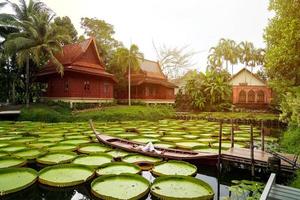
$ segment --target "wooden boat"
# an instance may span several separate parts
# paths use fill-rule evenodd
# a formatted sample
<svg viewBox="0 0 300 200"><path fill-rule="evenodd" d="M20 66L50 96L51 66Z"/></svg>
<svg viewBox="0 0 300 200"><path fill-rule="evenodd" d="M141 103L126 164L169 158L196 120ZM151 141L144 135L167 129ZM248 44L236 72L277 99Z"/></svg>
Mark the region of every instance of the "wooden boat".
<svg viewBox="0 0 300 200"><path fill-rule="evenodd" d="M217 154L208 152L202 152L187 150L174 149L170 148L155 147L155 149L159 152L154 152L142 151L140 147L144 146L145 144L128 140L105 135L96 131L92 121L90 119L90 125L93 131L99 142L103 143L112 147L113 147L125 150L125 151L138 153L149 156L162 158L167 159L185 160L208 159L215 159L217 158Z"/></svg>

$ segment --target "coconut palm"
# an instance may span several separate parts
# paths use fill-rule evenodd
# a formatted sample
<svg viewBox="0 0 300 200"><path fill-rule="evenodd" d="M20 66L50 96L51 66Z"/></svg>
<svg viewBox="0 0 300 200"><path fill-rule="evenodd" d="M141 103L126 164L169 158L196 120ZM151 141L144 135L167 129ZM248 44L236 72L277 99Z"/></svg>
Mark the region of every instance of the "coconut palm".
<svg viewBox="0 0 300 200"><path fill-rule="evenodd" d="M129 107L131 104L131 71L136 71L140 69L140 62L143 61L143 54L139 52L139 50L138 46L133 44L134 45L131 45L129 49L125 48L119 48L116 53L115 55L116 63L120 66L122 66L122 70L127 71L128 75L128 103Z"/></svg>
<svg viewBox="0 0 300 200"><path fill-rule="evenodd" d="M245 64L246 67L251 67L251 72L253 71L253 67L255 67L254 57L255 49L253 43L245 41L246 42L242 42L239 44L240 58L240 62L244 64Z"/></svg>
<svg viewBox="0 0 300 200"><path fill-rule="evenodd" d="M36 1L30 0L28 6L24 0L20 0L18 5L9 1L5 1L14 9L14 14L0 14L0 23L3 25L12 26L18 29L19 31L8 35L4 45L5 50L8 54L17 53L17 59L20 66L26 61L26 105L29 106L29 61L30 57L36 64L41 64L41 58L46 60L49 58L52 63L57 67L57 70L62 76L63 72L63 67L55 57L54 54L61 51L61 42L69 38L67 36L63 36L57 35L55 31L51 29L50 23L54 16L51 10L48 9L44 3Z"/></svg>

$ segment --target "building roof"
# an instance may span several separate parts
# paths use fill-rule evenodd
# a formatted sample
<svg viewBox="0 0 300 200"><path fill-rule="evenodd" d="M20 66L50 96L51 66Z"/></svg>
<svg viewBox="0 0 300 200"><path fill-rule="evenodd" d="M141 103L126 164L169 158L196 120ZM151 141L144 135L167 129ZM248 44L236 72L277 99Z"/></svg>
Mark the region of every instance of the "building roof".
<svg viewBox="0 0 300 200"><path fill-rule="evenodd" d="M266 86L267 84L267 82L255 74L249 71L248 69L244 68L242 69L231 77L229 81L230 84L233 85L237 84L242 84L247 83L248 85L250 81L250 85L262 85ZM244 82L239 82L242 80ZM243 76L245 77L242 77Z"/></svg>
<svg viewBox="0 0 300 200"><path fill-rule="evenodd" d="M94 38L90 38L83 41L83 42L65 45L61 53L54 55L58 60L64 67L64 71L71 71L75 72L108 77L115 79L113 75L105 71L103 62L97 50L96 43ZM45 76L51 74L57 73L56 71L56 67L49 61L46 65L38 74L38 76Z"/></svg>
<svg viewBox="0 0 300 200"><path fill-rule="evenodd" d="M140 59L140 71L132 73L131 76L132 81L132 85L139 85L143 83L159 84L164 86L167 87L177 87L176 85L168 81L167 77L164 75L158 62L153 61L145 59Z"/></svg>

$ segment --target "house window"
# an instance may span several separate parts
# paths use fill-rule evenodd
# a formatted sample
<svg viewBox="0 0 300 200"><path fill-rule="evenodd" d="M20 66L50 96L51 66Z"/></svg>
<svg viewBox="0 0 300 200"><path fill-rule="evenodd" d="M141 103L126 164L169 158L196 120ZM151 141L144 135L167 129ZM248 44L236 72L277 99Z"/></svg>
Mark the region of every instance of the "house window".
<svg viewBox="0 0 300 200"><path fill-rule="evenodd" d="M254 103L255 101L255 92L252 90L251 89L248 93L248 103Z"/></svg>
<svg viewBox="0 0 300 200"><path fill-rule="evenodd" d="M260 89L257 93L257 102L260 103L264 103L265 101L265 96L263 91L261 90Z"/></svg>
<svg viewBox="0 0 300 200"><path fill-rule="evenodd" d="M69 88L69 84L68 81L65 81L64 84L64 91L67 92L68 92Z"/></svg>
<svg viewBox="0 0 300 200"><path fill-rule="evenodd" d="M239 103L245 103L246 101L246 92L243 90L241 90L239 94Z"/></svg>
<svg viewBox="0 0 300 200"><path fill-rule="evenodd" d="M84 90L90 90L90 82L88 81L84 81Z"/></svg>

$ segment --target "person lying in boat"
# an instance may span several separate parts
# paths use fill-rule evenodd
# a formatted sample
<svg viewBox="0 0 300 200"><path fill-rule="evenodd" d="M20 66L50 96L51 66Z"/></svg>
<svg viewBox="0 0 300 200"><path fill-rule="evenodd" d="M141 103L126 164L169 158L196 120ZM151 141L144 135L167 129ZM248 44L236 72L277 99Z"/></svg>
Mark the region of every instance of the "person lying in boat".
<svg viewBox="0 0 300 200"><path fill-rule="evenodd" d="M137 147L137 149L142 150L144 152L151 152L155 153L160 154L161 152L155 149L154 144L153 146L152 142L147 143L144 147L143 145Z"/></svg>

